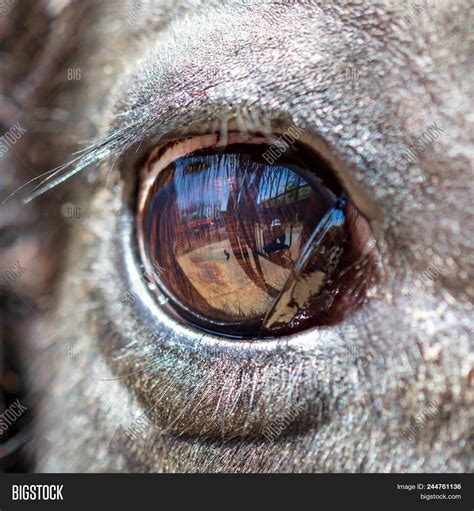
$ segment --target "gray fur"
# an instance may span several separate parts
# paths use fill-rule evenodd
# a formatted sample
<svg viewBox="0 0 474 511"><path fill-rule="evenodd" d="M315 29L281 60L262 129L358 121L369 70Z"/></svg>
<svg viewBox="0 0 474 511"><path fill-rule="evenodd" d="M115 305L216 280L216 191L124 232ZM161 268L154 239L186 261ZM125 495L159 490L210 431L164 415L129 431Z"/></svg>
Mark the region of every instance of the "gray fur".
<svg viewBox="0 0 474 511"><path fill-rule="evenodd" d="M34 272L45 273L49 263L57 270L55 287L48 278L37 288L27 289L31 296L48 295L54 299L30 321L21 354L28 373L37 415L38 471L237 472L312 471L472 471L473 358L472 347L472 169L472 1L433 2L410 22L404 17L414 3L355 1L242 2L201 1L95 2L77 1L57 12L38 1L48 28L35 28L47 44L36 49L38 57L26 63L16 54L17 32L7 38L15 63L9 70L9 91L32 91L19 101L19 111L28 118L51 92L44 119L33 128L25 121L28 133L8 156L17 181L7 192L34 177L23 169L20 158L28 158L37 176L70 160L73 147L86 140L106 140L105 145L94 145L89 168L25 206L19 206L19 194L5 204L32 219L59 209L65 199L81 208L81 218L71 224L57 215L44 220L47 233L60 226L60 249L40 231L35 234L38 248L53 259L41 260ZM343 325L308 332L276 342L241 342L218 339L189 329L166 316L145 289L137 262L133 204L138 166L155 142L216 129L243 129L281 133L291 123L306 131L305 140L331 160L359 208L370 218L382 250L385 276L368 304ZM409 164L403 154L434 122L444 130ZM414 418L435 401L439 408L414 439L406 433ZM432 265L444 270L414 293L413 281ZM290 416L296 417L283 434L268 439L266 429ZM138 438L127 436L125 429L152 408L152 421L141 420ZM20 0L15 11L27 24L34 19ZM81 80L67 80L67 68L81 69ZM1 119L5 126L14 124L15 115L6 113ZM133 304L123 298L129 289L139 297ZM67 356L67 346L77 346L79 356ZM58 121L58 109L65 112L66 122Z"/></svg>

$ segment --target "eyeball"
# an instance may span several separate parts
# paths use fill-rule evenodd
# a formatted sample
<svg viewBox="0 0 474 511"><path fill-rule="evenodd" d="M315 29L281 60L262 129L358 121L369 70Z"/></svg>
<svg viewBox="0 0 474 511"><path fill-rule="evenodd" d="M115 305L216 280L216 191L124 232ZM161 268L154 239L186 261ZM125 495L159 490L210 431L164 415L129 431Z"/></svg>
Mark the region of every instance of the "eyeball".
<svg viewBox="0 0 474 511"><path fill-rule="evenodd" d="M225 144L214 134L180 141L153 150L142 170L138 201L138 241L144 266L157 282L155 293L166 296L169 309L173 315L199 329L222 336L253 339L286 335L317 326L335 324L349 311L360 305L369 282L368 274L373 273L370 244L371 232L366 220L359 214L330 169L320 156L305 148L289 151L275 161L270 150L270 141L262 137L229 136Z"/></svg>

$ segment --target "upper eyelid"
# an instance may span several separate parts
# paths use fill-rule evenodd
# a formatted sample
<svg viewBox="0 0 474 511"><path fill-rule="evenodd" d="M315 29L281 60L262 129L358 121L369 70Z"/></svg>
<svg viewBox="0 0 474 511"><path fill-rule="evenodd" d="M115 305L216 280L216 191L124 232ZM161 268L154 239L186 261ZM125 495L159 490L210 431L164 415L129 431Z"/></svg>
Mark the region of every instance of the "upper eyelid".
<svg viewBox="0 0 474 511"><path fill-rule="evenodd" d="M139 83L139 78L136 74L122 83L119 106L111 118L113 122L110 128L111 135L117 130L128 129L130 114L134 119L135 125L130 130L130 141L121 154L124 156L128 153L138 164L154 147L176 140L192 136L219 132L224 134L231 130L239 132L243 125L246 132L261 134L271 138L283 133L288 127L295 125L307 135L303 141L326 159L331 159L331 166L350 179L351 171L332 149L331 151L318 131L317 127L312 125L310 121L296 124L289 114L283 114L281 109L272 110L262 105L257 105L254 101L248 104L239 96L239 92L235 91L235 101L230 104L226 101L206 96L197 96L164 89L162 95L155 87L155 94L160 96L160 102L154 101L148 86ZM381 215L376 206L359 190L360 199L356 204L367 218L378 219ZM136 108L126 104L125 97L135 97ZM348 188L355 188L358 184L353 182ZM160 85L165 88L165 82ZM120 155L114 154L114 158Z"/></svg>
<svg viewBox="0 0 474 511"><path fill-rule="evenodd" d="M179 139L216 133L223 134L214 128L223 129L219 123L213 123L209 126L207 115L209 104L203 103L200 109L192 110L177 110L175 116L167 123L157 126L139 128L136 135L137 139L131 147L126 147L121 156L128 156L132 158L126 168L134 167L147 158L151 151L157 147ZM377 205L365 193L358 182L353 181L352 172L341 157L327 146L326 141L315 131L302 130L298 127L303 133L299 141L310 147L328 161L329 165L336 173L343 183L359 210L370 220L381 221L382 215ZM259 131L257 126L250 124L248 132L264 135L271 141L276 139L290 127L295 125L289 120L285 122L275 114L275 122L271 112L262 113L255 107L259 114L267 116L270 128L265 125L265 132ZM231 131L239 132L234 121L229 122L226 118L226 132ZM226 109L224 105L213 105L218 112ZM234 115L239 115L238 109Z"/></svg>
<svg viewBox="0 0 474 511"><path fill-rule="evenodd" d="M276 138L292 125L291 120L283 121L280 115L269 111L265 112L255 105L251 106L253 110L250 114L246 106L244 114L242 105L237 100L234 108L229 112L229 105L211 102L206 99L189 108L175 103L172 114L166 117L160 116L158 112L155 117L156 121L149 123L144 119L136 124L132 131L128 144L120 154L114 154L114 158L129 156L138 162L144 158L155 147L162 146L181 139L216 134L220 137L225 139L228 133L232 132L266 137L270 141ZM109 129L109 136L113 137L115 132L127 129L126 113L118 112L114 117L114 122ZM264 119L255 123L255 119ZM211 117L209 111L213 112ZM249 118L251 114L253 119Z"/></svg>

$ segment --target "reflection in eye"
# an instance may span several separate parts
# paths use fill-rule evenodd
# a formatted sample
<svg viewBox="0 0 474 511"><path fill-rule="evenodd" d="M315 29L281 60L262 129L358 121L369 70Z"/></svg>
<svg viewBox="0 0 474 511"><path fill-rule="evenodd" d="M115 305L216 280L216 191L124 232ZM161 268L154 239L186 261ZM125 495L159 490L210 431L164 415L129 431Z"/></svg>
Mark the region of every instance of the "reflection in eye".
<svg viewBox="0 0 474 511"><path fill-rule="evenodd" d="M178 315L201 329L229 336L258 338L292 333L311 326L332 324L342 319L345 313L361 303L368 281L367 274L373 273L366 248L371 233L367 223L358 213L324 162L314 154L295 153L270 165L263 157L267 145L260 143L252 145L236 144L199 150L166 161L162 154L150 159L145 170L149 172L141 189L139 220L139 239L145 264L150 271L159 267L159 288L169 297L171 306Z"/></svg>

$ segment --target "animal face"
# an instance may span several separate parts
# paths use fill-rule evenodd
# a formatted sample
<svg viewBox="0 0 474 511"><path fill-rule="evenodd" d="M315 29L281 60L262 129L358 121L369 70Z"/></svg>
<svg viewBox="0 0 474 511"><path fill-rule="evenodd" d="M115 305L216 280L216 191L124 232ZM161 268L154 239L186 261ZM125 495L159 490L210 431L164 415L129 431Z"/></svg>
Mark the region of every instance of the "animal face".
<svg viewBox="0 0 474 511"><path fill-rule="evenodd" d="M2 205L2 272L18 263L26 271L13 282L2 283L5 309L4 333L25 372L29 406L33 413L35 471L236 472L314 471L472 471L473 354L470 337L472 310L472 205L471 32L473 8L470 2L396 2L194 0L190 1L39 2L18 1L0 21L5 51L2 122L2 192L4 198L28 183ZM368 290L361 305L339 321L272 338L247 340L208 333L179 320L147 289L137 223L143 168L151 153L163 144L210 135L284 138L291 128L300 143L324 159L370 229L378 252L376 284ZM274 215L280 245L288 246L285 221ZM234 262L233 249L224 248L222 265ZM281 142L274 145L266 160L280 158Z"/></svg>

